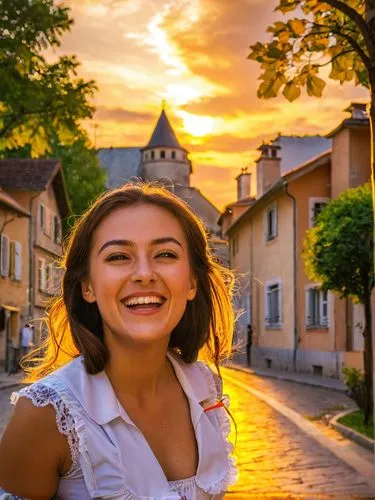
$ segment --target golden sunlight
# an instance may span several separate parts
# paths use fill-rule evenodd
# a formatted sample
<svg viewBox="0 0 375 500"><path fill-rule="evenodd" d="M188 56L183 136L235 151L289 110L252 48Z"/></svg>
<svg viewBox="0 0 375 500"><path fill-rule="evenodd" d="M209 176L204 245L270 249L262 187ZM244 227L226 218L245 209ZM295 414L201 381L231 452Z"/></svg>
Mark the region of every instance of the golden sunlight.
<svg viewBox="0 0 375 500"><path fill-rule="evenodd" d="M175 113L182 118L186 132L195 137L201 137L213 133L216 123L216 119L208 116L200 116L192 114L182 110L179 110Z"/></svg>

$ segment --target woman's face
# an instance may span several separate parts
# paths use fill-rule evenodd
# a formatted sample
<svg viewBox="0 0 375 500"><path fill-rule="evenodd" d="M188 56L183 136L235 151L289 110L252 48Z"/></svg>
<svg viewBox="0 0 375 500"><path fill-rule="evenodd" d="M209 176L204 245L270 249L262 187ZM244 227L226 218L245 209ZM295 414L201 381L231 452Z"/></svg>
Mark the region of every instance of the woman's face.
<svg viewBox="0 0 375 500"><path fill-rule="evenodd" d="M89 302L96 302L103 320L104 332L106 342L111 336L121 341L141 343L168 337L179 322L185 310L187 302L196 296L196 282L191 270L186 239L183 231L177 219L165 209L149 204L139 204L128 207L121 207L115 210L101 222L94 233L89 265L89 278L82 283L83 297Z"/></svg>

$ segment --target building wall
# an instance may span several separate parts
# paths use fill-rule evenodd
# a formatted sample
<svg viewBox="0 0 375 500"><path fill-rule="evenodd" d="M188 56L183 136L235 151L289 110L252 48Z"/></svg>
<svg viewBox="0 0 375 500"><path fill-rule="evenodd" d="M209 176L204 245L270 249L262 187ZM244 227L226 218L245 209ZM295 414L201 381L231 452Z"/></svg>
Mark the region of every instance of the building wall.
<svg viewBox="0 0 375 500"><path fill-rule="evenodd" d="M61 254L61 242L54 242L53 225L53 215L58 215L61 222L61 220L53 186L50 184L45 191L37 192L28 192L8 191L25 209L29 210L31 205L32 221L31 220L34 245L33 248L31 277L33 288L33 317L38 320L44 313L45 308L53 293L53 288L54 278L51 277L49 290L42 291L38 285L38 274L39 270L38 259L44 259L45 266L52 264L57 262ZM41 228L40 204L45 206L45 228ZM34 342L39 342L37 337ZM35 332L40 331L36 327Z"/></svg>
<svg viewBox="0 0 375 500"><path fill-rule="evenodd" d="M371 150L370 139L370 132L368 127L363 128L350 130L350 160L349 187L355 187L364 184L370 180L370 169L371 161L370 154Z"/></svg>
<svg viewBox="0 0 375 500"><path fill-rule="evenodd" d="M297 220L297 289L298 333L300 338L299 349L306 350L313 350L332 351L334 348L334 322L330 321L328 328L311 329L306 327L306 310L305 291L310 285L314 285L306 274L304 260L302 256L303 244L307 231L311 225L311 208L314 200L329 200L330 196L330 162L323 166L315 169L291 182L288 186L288 191L296 198Z"/></svg>
<svg viewBox="0 0 375 500"><path fill-rule="evenodd" d="M278 234L276 238L270 241L265 241L265 211L269 205L265 205L253 217L252 226L253 230L252 239L253 243L252 274L254 278L252 290L253 329L255 342L259 347L282 349L293 349L293 319L294 315L293 306L293 259L291 258L293 249L292 204L285 194L281 194L273 200L269 204L276 203L277 208ZM267 282L279 279L281 280L282 300L282 323L279 329L270 328L265 326L265 287Z"/></svg>
<svg viewBox="0 0 375 500"><path fill-rule="evenodd" d="M234 298L234 306L237 319L233 344L236 352L235 361L245 363L246 357L247 326L251 319L250 305L251 281L250 268L251 250L250 246L251 240L251 220L246 220L230 234L230 267L233 271L235 275L236 285L236 292Z"/></svg>
<svg viewBox="0 0 375 500"><path fill-rule="evenodd" d="M17 280L10 275L6 277L0 276L0 307L5 307L6 320L5 329L0 330L0 367L7 368L5 362L11 346L16 347L19 345L19 333L22 323L26 322L28 318L28 287L29 265L28 261L29 249L28 233L29 217L21 216L16 217L14 212L10 212L7 208L0 206L0 232L3 228L3 234L7 236L10 241L17 241L22 245L21 256L22 264L21 279ZM11 222L4 225L9 219Z"/></svg>
<svg viewBox="0 0 375 500"><path fill-rule="evenodd" d="M335 198L349 187L350 143L350 131L346 128L342 128L333 138L332 144L331 167L331 197Z"/></svg>

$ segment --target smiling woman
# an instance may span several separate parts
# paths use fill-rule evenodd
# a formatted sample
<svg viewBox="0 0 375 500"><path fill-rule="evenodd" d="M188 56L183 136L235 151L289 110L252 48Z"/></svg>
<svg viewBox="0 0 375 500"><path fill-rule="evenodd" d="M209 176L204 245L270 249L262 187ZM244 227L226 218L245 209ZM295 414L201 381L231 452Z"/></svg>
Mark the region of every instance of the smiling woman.
<svg viewBox="0 0 375 500"><path fill-rule="evenodd" d="M231 456L232 447L227 440L229 430L220 377L196 358L203 355L219 369L219 360L230 353L233 328L231 293L232 276L212 258L202 224L182 201L164 189L148 185L127 185L101 197L78 222L69 239L63 261L64 274L61 293L51 304L47 318L49 336L37 355L30 359L27 381L34 382L14 396L15 412L0 444L0 486L14 495L30 498L84 499L95 498L160 500L222 498L228 485L236 480L236 472Z"/></svg>

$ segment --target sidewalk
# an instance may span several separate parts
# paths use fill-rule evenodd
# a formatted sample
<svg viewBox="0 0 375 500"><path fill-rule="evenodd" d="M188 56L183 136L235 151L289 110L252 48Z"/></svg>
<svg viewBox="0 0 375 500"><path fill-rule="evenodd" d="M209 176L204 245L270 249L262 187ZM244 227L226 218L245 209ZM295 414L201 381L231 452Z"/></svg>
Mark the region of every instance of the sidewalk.
<svg viewBox="0 0 375 500"><path fill-rule="evenodd" d="M8 375L8 373L4 371L0 372L0 391L5 389L8 388L15 387L21 384L21 380L23 377L23 373L18 373L14 375Z"/></svg>
<svg viewBox="0 0 375 500"><path fill-rule="evenodd" d="M347 388L341 380L332 378L308 374L284 371L280 371L272 369L263 369L246 367L246 366L235 363L229 363L224 366L232 369L263 377L267 377L294 382L300 384L316 387L320 387L333 390L340 392L345 392Z"/></svg>

